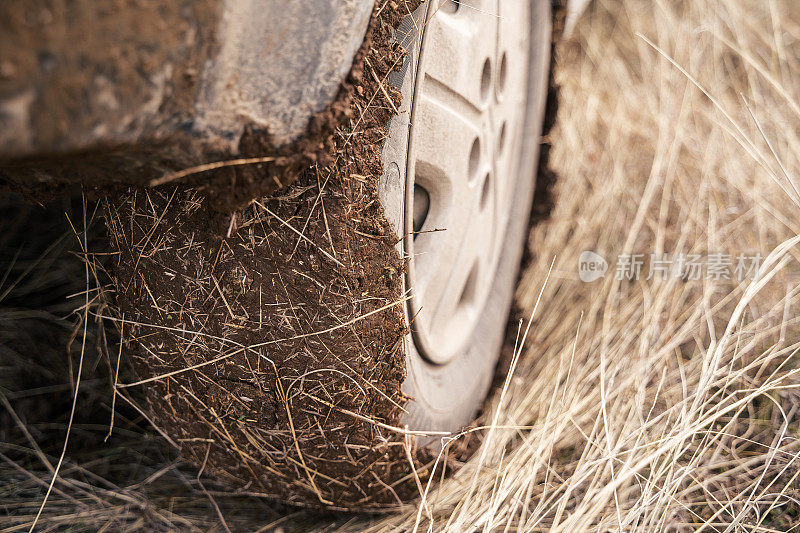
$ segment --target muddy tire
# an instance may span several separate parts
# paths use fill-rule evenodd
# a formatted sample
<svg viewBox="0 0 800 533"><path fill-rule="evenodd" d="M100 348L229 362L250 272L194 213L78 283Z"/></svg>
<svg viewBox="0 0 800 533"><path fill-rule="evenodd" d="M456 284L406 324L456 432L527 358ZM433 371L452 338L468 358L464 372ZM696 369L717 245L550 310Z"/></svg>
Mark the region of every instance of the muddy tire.
<svg viewBox="0 0 800 533"><path fill-rule="evenodd" d="M390 221L403 238L398 248L409 260L404 282L411 295L405 307L406 320L411 324L411 334L405 339L408 375L403 389L411 398L402 421L414 430L457 431L472 420L489 390L502 343L528 227L550 69L551 15L549 2L499 2L499 16L492 16L471 2L431 2L403 21L398 33L409 51L404 67L395 81L404 98L399 116L392 120L383 154L386 171L381 182L381 199ZM435 448L441 444L439 437L420 437L419 443Z"/></svg>
<svg viewBox="0 0 800 533"><path fill-rule="evenodd" d="M473 419L489 387L502 342L528 222L549 71L550 2L500 2L524 11L491 16L470 2L447 2L440 13L425 3L410 20L406 6L379 2L365 42L343 87L349 107L332 141L331 165L308 168L272 197L258 198L234 211L221 211L202 189L168 186L152 189L131 189L109 198L104 213L115 253L113 311L138 379L120 388L140 401L156 427L178 448L185 459L234 489L301 505L338 509L387 510L418 495L415 473L423 479L430 472L427 451L441 444L441 432L457 431ZM459 30L463 55L463 88L434 83L435 96L451 94L444 111L458 110L468 117L466 144L450 143L452 168L420 167L420 125L426 122L424 82L436 78L425 59L442 53L437 21ZM447 264L461 265L464 252L439 255L437 262L417 262L418 251L455 248L438 225L473 220L458 241L478 243L469 253L488 251L475 268L474 261L450 277L462 277L454 292L468 295L468 310L456 309L462 319L440 331L427 316L420 283L424 269L448 278ZM480 212L471 220L463 211L442 211L438 199L468 198ZM518 30L499 28L498 21L514 21ZM458 189L458 168L463 168L464 190ZM472 56L478 58L478 72L467 67ZM477 91L477 103L458 92ZM427 210L419 210L426 192L429 198ZM449 127L439 130L444 137L455 131ZM436 184L445 169L451 177ZM474 143L483 147L472 157Z"/></svg>

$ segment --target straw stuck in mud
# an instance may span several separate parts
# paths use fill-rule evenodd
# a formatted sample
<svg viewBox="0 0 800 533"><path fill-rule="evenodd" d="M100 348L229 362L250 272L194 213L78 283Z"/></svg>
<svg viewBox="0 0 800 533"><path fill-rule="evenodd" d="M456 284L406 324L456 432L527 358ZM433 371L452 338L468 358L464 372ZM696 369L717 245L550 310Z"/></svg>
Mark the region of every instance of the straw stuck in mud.
<svg viewBox="0 0 800 533"><path fill-rule="evenodd" d="M190 188L132 189L106 201L105 215L114 249L114 314L125 327L125 340L140 380L119 387L143 389L152 418L175 440L184 457L237 487L297 504L343 508L384 508L398 505L417 489L408 473L407 442L397 421L407 399L399 389L405 377L402 275L405 267L395 247L398 238L386 222L378 199L377 178L381 173L380 142L397 99L396 89L381 86L403 51L385 35L404 13L388 6L374 22L371 38L386 45L369 48L352 96L351 121L336 132L333 165L312 167L276 196L257 199L232 212L220 212L199 192Z"/></svg>

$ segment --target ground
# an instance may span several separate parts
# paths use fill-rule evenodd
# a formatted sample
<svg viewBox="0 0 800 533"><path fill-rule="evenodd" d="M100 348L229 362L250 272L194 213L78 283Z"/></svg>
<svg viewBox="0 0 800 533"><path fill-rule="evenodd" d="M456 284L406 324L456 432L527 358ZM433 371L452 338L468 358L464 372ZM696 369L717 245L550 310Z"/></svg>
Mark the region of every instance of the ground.
<svg viewBox="0 0 800 533"><path fill-rule="evenodd" d="M533 256L521 279L516 299L526 317L524 350L486 410L483 446L455 475L436 485L404 512L375 517L322 516L277 506L246 496L228 496L203 473L175 462L173 453L135 410L117 400L113 435L104 443L111 416L110 374L102 362L104 337L89 335L85 347L86 370L71 448L40 521L43 528L138 529L379 531L442 530L626 530L787 531L799 525L798 356L798 210L800 47L799 5L788 0L654 3L642 0L598 1L558 50L556 80L561 84L559 117L552 135L551 164L559 176L551 218L534 228L527 243ZM62 300L42 298L79 277L74 298L95 302L95 293L80 294L87 271L61 248L82 249L72 231L33 250L19 229L7 225L4 260L13 267L3 283L3 361L17 370L3 372L0 424L0 491L6 526L27 529L34 519L61 448L71 395L69 378L81 354L82 328L72 345L72 368L60 350L44 349L25 327L48 333L51 344L70 341L70 321L55 319L69 312ZM589 282L586 252L594 252L608 264L606 275ZM80 237L83 217L81 201L52 209L55 217L67 209ZM49 363L27 363L22 354L38 349ZM760 255L758 274L748 269ZM32 223L20 213L18 226ZM55 412L48 403L67 407Z"/></svg>

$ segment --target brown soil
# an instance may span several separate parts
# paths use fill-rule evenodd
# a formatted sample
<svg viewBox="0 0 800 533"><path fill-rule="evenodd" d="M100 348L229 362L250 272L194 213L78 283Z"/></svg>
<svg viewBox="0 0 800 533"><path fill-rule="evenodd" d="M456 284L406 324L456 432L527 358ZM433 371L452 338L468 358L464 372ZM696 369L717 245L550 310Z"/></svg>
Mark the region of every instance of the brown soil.
<svg viewBox="0 0 800 533"><path fill-rule="evenodd" d="M324 160L272 196L253 201L236 211L224 211L208 198L235 189L235 204L276 187L263 171L249 169L258 179L243 187L238 178L216 178L201 191L183 186L130 190L107 199L106 219L117 255L115 271L116 315L124 318L124 334L138 375L149 382L137 386L144 394L155 423L177 443L184 457L240 489L303 505L383 510L417 493L402 435L386 427L397 425L406 399L399 389L405 378L405 357L400 340L405 333L401 295L403 264L394 247L397 238L386 222L377 197L377 181L382 172L380 150L393 107L377 82L360 68L366 57L378 80L401 66L402 52L390 36L408 9L389 1L372 21L365 48L339 99L340 107L322 114L314 127L338 126ZM400 94L384 85L396 105Z"/></svg>

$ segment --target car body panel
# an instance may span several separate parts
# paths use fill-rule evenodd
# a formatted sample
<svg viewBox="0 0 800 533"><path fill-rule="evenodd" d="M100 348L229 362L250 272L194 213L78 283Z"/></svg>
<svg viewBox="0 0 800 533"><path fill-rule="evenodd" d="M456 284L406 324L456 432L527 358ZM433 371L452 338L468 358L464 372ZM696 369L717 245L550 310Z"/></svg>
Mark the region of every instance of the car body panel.
<svg viewBox="0 0 800 533"><path fill-rule="evenodd" d="M130 160L157 159L182 165L239 153L241 140L248 129L263 132L273 147L288 145L303 135L312 116L333 101L364 39L375 0L317 0L308 3L289 0L139 0L12 0L0 3L0 165L35 167L37 160L65 158L65 165L84 154L125 153ZM109 172L111 182L119 173Z"/></svg>

